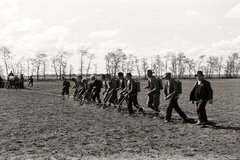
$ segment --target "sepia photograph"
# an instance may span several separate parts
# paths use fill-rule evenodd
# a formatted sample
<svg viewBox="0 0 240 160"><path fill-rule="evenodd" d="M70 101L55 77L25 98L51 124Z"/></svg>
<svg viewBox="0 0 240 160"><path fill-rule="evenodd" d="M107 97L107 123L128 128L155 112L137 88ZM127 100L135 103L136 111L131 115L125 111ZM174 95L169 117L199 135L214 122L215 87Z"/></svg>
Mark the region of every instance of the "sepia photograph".
<svg viewBox="0 0 240 160"><path fill-rule="evenodd" d="M0 160L240 160L240 0L0 0Z"/></svg>

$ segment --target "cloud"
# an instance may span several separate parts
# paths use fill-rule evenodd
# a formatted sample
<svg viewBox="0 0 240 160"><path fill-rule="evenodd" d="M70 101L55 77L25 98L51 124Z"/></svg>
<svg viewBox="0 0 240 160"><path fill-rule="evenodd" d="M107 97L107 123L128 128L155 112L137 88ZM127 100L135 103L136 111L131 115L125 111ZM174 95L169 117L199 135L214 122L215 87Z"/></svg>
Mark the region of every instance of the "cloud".
<svg viewBox="0 0 240 160"><path fill-rule="evenodd" d="M238 4L231 9L229 11L225 16L225 17L230 18L235 18L240 17L240 3Z"/></svg>
<svg viewBox="0 0 240 160"><path fill-rule="evenodd" d="M217 29L217 30L221 30L223 27L222 26L218 26Z"/></svg>
<svg viewBox="0 0 240 160"><path fill-rule="evenodd" d="M73 18L69 20L65 19L64 22L66 24L74 24L80 21L82 18L78 17L73 17Z"/></svg>
<svg viewBox="0 0 240 160"><path fill-rule="evenodd" d="M89 33L88 37L91 38L96 38L94 37L103 38L107 38L115 36L121 32L121 30L117 29L113 29L115 30L111 30L105 31L106 30L100 31L96 31Z"/></svg>
<svg viewBox="0 0 240 160"><path fill-rule="evenodd" d="M100 9L96 9L96 12L101 13L102 13L102 10Z"/></svg>
<svg viewBox="0 0 240 160"><path fill-rule="evenodd" d="M22 34L27 33L38 32L39 30L44 28L44 25L42 21L38 19L36 20L24 19L20 21L13 21L7 24L5 28L1 30L0 29L0 34L8 34L6 35L13 34Z"/></svg>
<svg viewBox="0 0 240 160"><path fill-rule="evenodd" d="M199 14L198 13L198 12L188 10L184 12L188 15L194 16Z"/></svg>
<svg viewBox="0 0 240 160"><path fill-rule="evenodd" d="M213 43L211 47L211 50L218 51L227 51L236 52L240 50L240 36L238 36L238 37L231 40L223 40L217 43Z"/></svg>
<svg viewBox="0 0 240 160"><path fill-rule="evenodd" d="M18 0L1 0L0 3L0 19L9 20L16 20L20 18L21 16L20 12L20 8L18 4Z"/></svg>
<svg viewBox="0 0 240 160"><path fill-rule="evenodd" d="M127 48L130 46L125 43L117 42L112 40L108 40L110 41L103 42L100 44L100 48L108 49L112 49L121 48L122 49Z"/></svg>

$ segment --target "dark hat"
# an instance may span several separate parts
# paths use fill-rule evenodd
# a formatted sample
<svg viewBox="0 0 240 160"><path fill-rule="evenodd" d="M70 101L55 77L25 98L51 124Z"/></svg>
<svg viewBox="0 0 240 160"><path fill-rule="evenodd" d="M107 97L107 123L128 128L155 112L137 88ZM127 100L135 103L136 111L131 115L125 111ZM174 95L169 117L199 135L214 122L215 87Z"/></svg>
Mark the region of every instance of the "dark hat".
<svg viewBox="0 0 240 160"><path fill-rule="evenodd" d="M123 74L124 73L120 72L119 71L118 76L123 76Z"/></svg>
<svg viewBox="0 0 240 160"><path fill-rule="evenodd" d="M147 70L147 73L155 73L151 70Z"/></svg>
<svg viewBox="0 0 240 160"><path fill-rule="evenodd" d="M106 74L106 77L111 77L111 74Z"/></svg>
<svg viewBox="0 0 240 160"><path fill-rule="evenodd" d="M132 74L130 73L125 74L128 76L132 76Z"/></svg>
<svg viewBox="0 0 240 160"><path fill-rule="evenodd" d="M196 73L195 76L200 75L204 76L202 71L197 71L197 75Z"/></svg>
<svg viewBox="0 0 240 160"><path fill-rule="evenodd" d="M164 78L168 76L171 76L171 73L170 72L166 72L164 75Z"/></svg>

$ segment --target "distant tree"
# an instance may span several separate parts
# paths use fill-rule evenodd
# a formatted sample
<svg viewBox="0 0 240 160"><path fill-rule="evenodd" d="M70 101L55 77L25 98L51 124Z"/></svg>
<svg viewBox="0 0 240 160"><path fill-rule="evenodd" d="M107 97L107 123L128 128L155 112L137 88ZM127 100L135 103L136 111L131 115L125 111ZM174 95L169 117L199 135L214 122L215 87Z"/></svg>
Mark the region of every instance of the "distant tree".
<svg viewBox="0 0 240 160"><path fill-rule="evenodd" d="M158 72L160 77L161 76L162 78L162 74L164 65L161 59L160 55L156 55L155 59L155 63L157 66Z"/></svg>
<svg viewBox="0 0 240 160"><path fill-rule="evenodd" d="M147 78L147 71L149 66L148 65L147 58L145 57L144 56L141 60L143 72L144 72L144 77Z"/></svg>
<svg viewBox="0 0 240 160"><path fill-rule="evenodd" d="M74 71L74 69L73 65L70 65L69 68L69 78L71 79L73 71Z"/></svg>
<svg viewBox="0 0 240 160"><path fill-rule="evenodd" d="M83 48L79 49L79 52L78 50L80 57L80 69L79 69L81 76L83 75L84 63L84 57L88 55L88 48L82 47Z"/></svg>
<svg viewBox="0 0 240 160"><path fill-rule="evenodd" d="M134 71L134 56L131 54L130 53L127 57L126 70L126 72L131 73Z"/></svg>
<svg viewBox="0 0 240 160"><path fill-rule="evenodd" d="M9 65L8 66L9 63L11 51L9 50L10 49L5 46L1 46L0 51L0 53L5 65L6 75L8 75L8 71Z"/></svg>
<svg viewBox="0 0 240 160"><path fill-rule="evenodd" d="M46 78L46 71L48 63L47 54L46 54L42 52L42 71L44 78L45 80Z"/></svg>
<svg viewBox="0 0 240 160"><path fill-rule="evenodd" d="M43 59L46 55L46 54L42 52L38 52L33 60L34 61L34 65L36 69L37 80L39 80L39 76L40 68L42 64Z"/></svg>
<svg viewBox="0 0 240 160"><path fill-rule="evenodd" d="M213 72L215 67L216 67L217 63L217 57L213 56L208 56L208 60L206 61L208 65L208 75L206 76L211 77L212 77Z"/></svg>
<svg viewBox="0 0 240 160"><path fill-rule="evenodd" d="M201 55L198 59L197 63L198 61L198 70L201 70L201 65L204 60L205 56L206 55Z"/></svg>
<svg viewBox="0 0 240 160"><path fill-rule="evenodd" d="M228 59L226 63L225 71L226 77L232 77L236 76L235 69L237 68L235 68L238 61L239 57L238 53L233 53L233 54L228 56Z"/></svg>
<svg viewBox="0 0 240 160"><path fill-rule="evenodd" d="M58 55L54 55L51 59L52 63L52 67L53 67L55 74L57 80L58 78L58 72L60 67L58 66L60 66L59 59Z"/></svg>
<svg viewBox="0 0 240 160"><path fill-rule="evenodd" d="M221 77L221 73L223 66L222 61L223 63L223 57L216 57L216 69L219 79Z"/></svg>
<svg viewBox="0 0 240 160"><path fill-rule="evenodd" d="M121 65L122 61L126 59L126 55L123 53L122 49L118 48L115 52L110 52L106 55L105 56L105 60L107 60L110 62L107 62L109 68L108 69L112 72L110 73L114 76L116 76L116 73L119 68L120 66L121 68L120 63Z"/></svg>
<svg viewBox="0 0 240 160"><path fill-rule="evenodd" d="M139 78L140 78L141 74L139 63L139 60L136 56L134 57L135 61L134 59L135 66L137 70Z"/></svg>
<svg viewBox="0 0 240 160"><path fill-rule="evenodd" d="M177 62L178 74L178 78L183 78L184 72L185 74L186 66L185 68L186 64L185 62L184 64L186 57L184 54L184 53L181 52L177 54Z"/></svg>
<svg viewBox="0 0 240 160"><path fill-rule="evenodd" d="M88 61L86 71L86 75L90 74L89 73L90 68L91 70L92 62L96 57L94 54L88 54L87 57L88 57Z"/></svg>
<svg viewBox="0 0 240 160"><path fill-rule="evenodd" d="M171 63L171 68L170 68L173 75L173 77L177 76L177 57L175 53L170 53L169 55L169 59Z"/></svg>
<svg viewBox="0 0 240 160"><path fill-rule="evenodd" d="M189 78L191 77L191 73L193 69L194 69L196 64L195 65L194 59L192 59L186 58L184 61L188 67L187 66L188 72L189 76L188 74Z"/></svg>
<svg viewBox="0 0 240 160"><path fill-rule="evenodd" d="M108 75L111 71L110 58L111 60L110 54L106 54L108 55L105 55L104 60L105 58L106 66L106 73L108 73Z"/></svg>

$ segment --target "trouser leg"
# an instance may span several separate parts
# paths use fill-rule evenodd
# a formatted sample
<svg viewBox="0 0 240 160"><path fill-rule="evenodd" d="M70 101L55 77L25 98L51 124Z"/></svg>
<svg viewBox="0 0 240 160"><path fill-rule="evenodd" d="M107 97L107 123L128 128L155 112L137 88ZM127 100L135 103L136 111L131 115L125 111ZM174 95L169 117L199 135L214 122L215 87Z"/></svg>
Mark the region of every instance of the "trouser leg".
<svg viewBox="0 0 240 160"><path fill-rule="evenodd" d="M147 103L148 107L154 110L154 106L153 105L152 106L154 97L152 96L148 96L148 100Z"/></svg>
<svg viewBox="0 0 240 160"><path fill-rule="evenodd" d="M133 100L132 102L132 97L131 97L127 99L127 103L128 109L130 115L133 114L132 104Z"/></svg>
<svg viewBox="0 0 240 160"><path fill-rule="evenodd" d="M176 104L176 100L175 102L173 99L171 99L168 105L166 112L166 120L169 121L171 120L172 110Z"/></svg>
<svg viewBox="0 0 240 160"><path fill-rule="evenodd" d="M201 100L197 102L197 111L198 117L200 122L208 122L206 112L205 106L206 108L207 101Z"/></svg>
<svg viewBox="0 0 240 160"><path fill-rule="evenodd" d="M177 102L176 101L176 105L174 107L175 111L180 115L181 118L182 116L182 119L186 119L187 118L186 114L182 111Z"/></svg>
<svg viewBox="0 0 240 160"><path fill-rule="evenodd" d="M154 105L154 111L156 112L160 112L160 110L158 109L160 102L160 94L155 94L154 97L154 103L153 101Z"/></svg>

